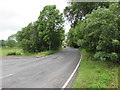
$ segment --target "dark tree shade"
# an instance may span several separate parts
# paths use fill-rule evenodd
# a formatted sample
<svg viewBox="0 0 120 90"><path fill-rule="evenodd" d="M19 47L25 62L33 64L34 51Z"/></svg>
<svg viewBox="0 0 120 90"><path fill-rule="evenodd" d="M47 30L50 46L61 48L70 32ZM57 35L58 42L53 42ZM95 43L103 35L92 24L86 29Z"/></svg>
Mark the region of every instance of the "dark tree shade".
<svg viewBox="0 0 120 90"><path fill-rule="evenodd" d="M90 14L94 8L95 10L99 7L107 7L108 8L109 7L109 3L107 2L72 2L70 3L69 4L69 5L65 7L64 12L65 17L67 17L68 21L72 22L71 23L71 26L75 27L77 25L77 21L84 19L82 18L85 17L86 14Z"/></svg>

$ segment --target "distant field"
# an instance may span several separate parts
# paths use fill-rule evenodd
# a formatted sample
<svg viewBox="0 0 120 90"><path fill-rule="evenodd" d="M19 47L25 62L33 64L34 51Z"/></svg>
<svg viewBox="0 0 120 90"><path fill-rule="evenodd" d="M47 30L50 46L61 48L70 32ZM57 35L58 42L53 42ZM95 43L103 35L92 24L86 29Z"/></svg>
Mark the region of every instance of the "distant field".
<svg viewBox="0 0 120 90"><path fill-rule="evenodd" d="M1 48L0 46L0 56L6 56L10 53L14 53L14 52L21 55L8 55L11 56L43 56L52 54L58 52L60 50L55 50L45 51L37 53L31 53L33 54L29 53L23 53L22 49L18 48Z"/></svg>
<svg viewBox="0 0 120 90"><path fill-rule="evenodd" d="M23 51L19 48L1 48L0 46L0 56L6 56L7 54L12 52L21 53Z"/></svg>
<svg viewBox="0 0 120 90"><path fill-rule="evenodd" d="M72 89L73 88L118 88L118 65L116 65L112 63L108 62L96 61L92 58L89 56L93 56L91 55L85 51L84 50L80 51L82 52L82 56L83 56L80 66L80 68L78 70L78 74L74 82L73 83Z"/></svg>

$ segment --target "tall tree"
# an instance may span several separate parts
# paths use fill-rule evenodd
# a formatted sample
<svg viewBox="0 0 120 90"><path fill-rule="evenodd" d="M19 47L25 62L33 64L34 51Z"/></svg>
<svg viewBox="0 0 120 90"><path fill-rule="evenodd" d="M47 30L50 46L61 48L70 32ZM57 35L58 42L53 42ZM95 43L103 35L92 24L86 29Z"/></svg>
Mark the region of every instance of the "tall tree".
<svg viewBox="0 0 120 90"><path fill-rule="evenodd" d="M119 62L120 56L120 42L119 38L120 34L120 31L118 27L119 15L117 15L118 12L116 11L119 11L118 4L112 4L109 9L105 8L100 8L96 10L92 10L94 11L90 14L87 14L86 17L86 19L81 23L77 27L75 31L79 32L77 36L78 36L78 45L81 45L85 47L86 49L95 53L95 58L102 60L109 60L117 62Z"/></svg>
<svg viewBox="0 0 120 90"><path fill-rule="evenodd" d="M63 38L64 40L64 36L63 23L64 23L63 14L58 11L60 10L56 9L56 6L54 5L47 5L49 6L45 6L42 11L41 11L37 21L34 22L29 24L27 27L21 29L23 30L19 31L18 30L17 37L17 41L18 41L20 46L22 47L25 52L38 52L46 50L50 50L57 49L61 46L62 42Z"/></svg>
<svg viewBox="0 0 120 90"><path fill-rule="evenodd" d="M107 2L70 2L68 6L65 7L64 12L65 17L67 17L68 21L72 22L71 23L71 26L74 27L77 25L77 21L84 19L82 18L85 17L86 14L90 14L94 8L96 10L99 6L99 8L102 7L107 7L108 8L109 7L109 3Z"/></svg>
<svg viewBox="0 0 120 90"><path fill-rule="evenodd" d="M38 19L40 22L40 27L42 28L42 32L44 35L43 40L46 41L49 46L49 50L53 49L57 49L62 43L62 39L64 38L62 38L64 34L63 26L64 28L63 23L64 23L63 14L60 13L59 10L57 10L55 5L47 5L49 6L45 6L44 8L40 13L40 15ZM41 36L41 33L40 34Z"/></svg>

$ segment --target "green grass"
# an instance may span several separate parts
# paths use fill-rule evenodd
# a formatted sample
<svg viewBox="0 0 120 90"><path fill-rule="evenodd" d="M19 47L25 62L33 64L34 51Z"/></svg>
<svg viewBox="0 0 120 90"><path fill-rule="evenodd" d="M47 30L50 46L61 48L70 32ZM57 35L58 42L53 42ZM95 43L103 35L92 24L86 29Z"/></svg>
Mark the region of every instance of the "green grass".
<svg viewBox="0 0 120 90"><path fill-rule="evenodd" d="M17 47L13 48L7 48L9 47L4 48L6 47L2 48L0 46L0 56L7 56L8 53L16 52L17 53L21 53L22 51L22 49L16 48Z"/></svg>
<svg viewBox="0 0 120 90"><path fill-rule="evenodd" d="M60 50L55 50L45 51L37 53L23 53L22 49L15 47L16 48L11 48L3 47L5 48L0 48L0 56L7 56L8 54L17 53L18 55L8 55L10 56L44 56L52 54L58 52ZM20 54L21 55L19 55L19 54Z"/></svg>
<svg viewBox="0 0 120 90"><path fill-rule="evenodd" d="M113 63L104 62L100 61L95 61L92 57L93 55L88 53L84 50L80 51L82 52L82 56L83 56L80 66L78 70L78 74L73 83L72 89L73 88L118 88L118 65L114 65Z"/></svg>
<svg viewBox="0 0 120 90"><path fill-rule="evenodd" d="M41 55L48 55L53 54L59 51L60 50L51 50L49 51L44 51L36 54L36 56Z"/></svg>

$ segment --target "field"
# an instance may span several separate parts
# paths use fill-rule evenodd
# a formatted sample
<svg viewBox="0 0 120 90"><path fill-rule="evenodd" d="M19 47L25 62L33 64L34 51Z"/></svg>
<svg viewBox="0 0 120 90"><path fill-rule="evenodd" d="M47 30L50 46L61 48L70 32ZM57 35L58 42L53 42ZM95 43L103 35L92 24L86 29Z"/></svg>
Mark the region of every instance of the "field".
<svg viewBox="0 0 120 90"><path fill-rule="evenodd" d="M46 55L49 55L59 51L59 50L43 51L43 52L39 52L39 53L33 53L32 55L31 53L23 53L22 49L16 47L15 48L0 48L0 56L46 56ZM10 55L7 54L10 54ZM14 53L16 53L14 54ZM11 55L12 54L12 55ZM15 55L16 54L16 55Z"/></svg>
<svg viewBox="0 0 120 90"><path fill-rule="evenodd" d="M88 54L85 50L80 51L82 52L82 56L83 56L80 66L78 70L78 74L73 83L72 89L73 88L118 88L118 65L116 65L112 63L108 62L110 63L106 62L92 60L94 59L89 56L92 56L92 54Z"/></svg>
<svg viewBox="0 0 120 90"><path fill-rule="evenodd" d="M22 50L18 48L4 48L6 47L2 48L0 46L0 56L7 56L8 53L16 52L17 53L22 53Z"/></svg>

